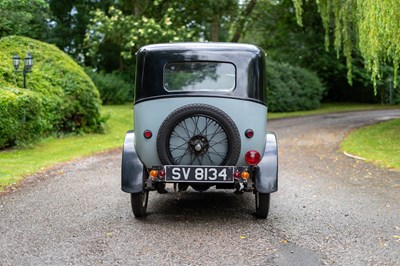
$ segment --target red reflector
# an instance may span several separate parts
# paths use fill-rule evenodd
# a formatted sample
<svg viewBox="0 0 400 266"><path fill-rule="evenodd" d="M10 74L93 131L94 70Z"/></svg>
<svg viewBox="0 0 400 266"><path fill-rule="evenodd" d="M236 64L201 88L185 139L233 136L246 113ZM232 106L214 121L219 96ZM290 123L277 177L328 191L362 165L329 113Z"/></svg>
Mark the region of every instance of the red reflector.
<svg viewBox="0 0 400 266"><path fill-rule="evenodd" d="M241 173L239 171L235 171L234 176L236 179L240 178L241 177Z"/></svg>
<svg viewBox="0 0 400 266"><path fill-rule="evenodd" d="M258 165L261 160L261 156L259 152L254 150L249 150L245 155L245 159L247 164L251 166L255 166Z"/></svg>
<svg viewBox="0 0 400 266"><path fill-rule="evenodd" d="M252 138L254 135L254 131L251 129L247 129L245 132L245 136L248 138Z"/></svg>
<svg viewBox="0 0 400 266"><path fill-rule="evenodd" d="M146 139L148 139L152 137L152 132L149 130L145 130L143 134Z"/></svg>
<svg viewBox="0 0 400 266"><path fill-rule="evenodd" d="M163 177L164 177L166 173L165 172L164 170L160 170L159 173L160 176Z"/></svg>

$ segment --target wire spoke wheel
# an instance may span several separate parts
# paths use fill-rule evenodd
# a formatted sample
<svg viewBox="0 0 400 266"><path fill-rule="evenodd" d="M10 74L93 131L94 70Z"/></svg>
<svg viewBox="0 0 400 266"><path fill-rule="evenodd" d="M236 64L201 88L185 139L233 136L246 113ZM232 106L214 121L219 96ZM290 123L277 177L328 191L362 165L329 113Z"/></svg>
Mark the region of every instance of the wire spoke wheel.
<svg viewBox="0 0 400 266"><path fill-rule="evenodd" d="M240 136L237 127L229 116L221 110L213 106L202 104L190 104L177 109L168 116L161 125L157 139L157 149L161 162L166 165L232 165L237 162L240 151Z"/></svg>
<svg viewBox="0 0 400 266"><path fill-rule="evenodd" d="M170 159L173 164L182 165L221 165L227 156L228 148L228 135L219 123L212 118L201 115L196 115L185 119L178 123L171 133L169 140Z"/></svg>

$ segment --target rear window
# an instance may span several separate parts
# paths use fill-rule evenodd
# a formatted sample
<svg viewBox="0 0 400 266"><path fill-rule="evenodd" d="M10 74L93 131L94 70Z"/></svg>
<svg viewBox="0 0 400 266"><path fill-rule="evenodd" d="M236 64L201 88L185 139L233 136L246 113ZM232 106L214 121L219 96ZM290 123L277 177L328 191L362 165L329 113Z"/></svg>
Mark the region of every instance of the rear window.
<svg viewBox="0 0 400 266"><path fill-rule="evenodd" d="M178 62L167 64L164 69L164 87L169 91L231 91L235 88L236 80L236 70L234 64L223 62Z"/></svg>

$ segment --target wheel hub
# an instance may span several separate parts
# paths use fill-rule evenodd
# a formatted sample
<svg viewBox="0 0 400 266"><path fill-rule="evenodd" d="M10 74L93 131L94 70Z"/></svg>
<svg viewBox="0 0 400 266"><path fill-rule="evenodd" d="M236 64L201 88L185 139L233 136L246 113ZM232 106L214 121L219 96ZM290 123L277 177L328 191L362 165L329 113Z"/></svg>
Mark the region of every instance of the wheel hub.
<svg viewBox="0 0 400 266"><path fill-rule="evenodd" d="M191 138L189 142L189 146L192 151L197 154L202 154L208 151L209 145L207 138L201 135L196 135Z"/></svg>

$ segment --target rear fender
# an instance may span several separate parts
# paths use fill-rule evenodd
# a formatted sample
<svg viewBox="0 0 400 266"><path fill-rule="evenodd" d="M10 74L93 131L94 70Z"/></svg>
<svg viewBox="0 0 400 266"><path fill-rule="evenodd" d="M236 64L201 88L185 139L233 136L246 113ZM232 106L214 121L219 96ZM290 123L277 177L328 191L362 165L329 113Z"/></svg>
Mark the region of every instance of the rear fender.
<svg viewBox="0 0 400 266"><path fill-rule="evenodd" d="M255 168L255 186L257 191L261 193L270 193L278 191L278 148L275 133L271 132L267 132L266 139L266 143L264 155L260 163L258 168Z"/></svg>
<svg viewBox="0 0 400 266"><path fill-rule="evenodd" d="M126 133L122 154L121 177L122 191L129 193L135 193L142 192L144 187L143 174L143 165L136 153L135 144L135 134L133 130L131 130Z"/></svg>

